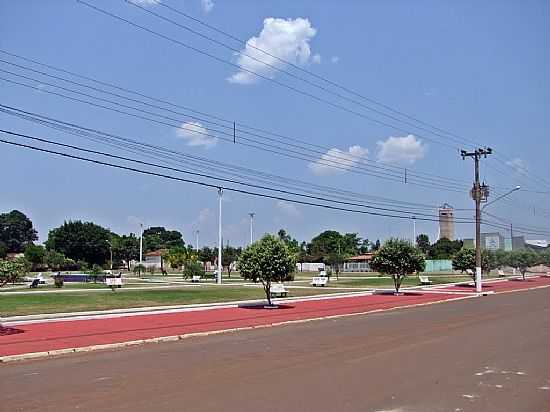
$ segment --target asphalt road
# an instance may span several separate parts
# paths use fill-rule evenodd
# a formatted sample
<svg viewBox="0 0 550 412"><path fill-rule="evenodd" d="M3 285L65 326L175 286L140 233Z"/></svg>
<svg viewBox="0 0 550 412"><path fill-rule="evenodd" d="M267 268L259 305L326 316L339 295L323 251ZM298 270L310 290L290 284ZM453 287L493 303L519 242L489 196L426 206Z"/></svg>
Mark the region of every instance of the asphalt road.
<svg viewBox="0 0 550 412"><path fill-rule="evenodd" d="M54 359L7 364L0 367L1 411L277 411L391 411L395 412L464 411L550 411L550 288L531 291L498 295L403 310L191 339L173 343L157 344L116 351L67 356Z"/></svg>

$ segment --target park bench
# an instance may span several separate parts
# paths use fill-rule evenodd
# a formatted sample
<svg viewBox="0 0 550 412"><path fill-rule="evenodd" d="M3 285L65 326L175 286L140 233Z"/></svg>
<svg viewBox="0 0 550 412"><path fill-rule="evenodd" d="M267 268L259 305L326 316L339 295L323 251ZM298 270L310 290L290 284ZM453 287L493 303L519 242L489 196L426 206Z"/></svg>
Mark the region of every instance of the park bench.
<svg viewBox="0 0 550 412"><path fill-rule="evenodd" d="M327 285L328 279L327 277L319 276L317 277L313 277L311 282L309 283L313 286L321 286L323 287Z"/></svg>
<svg viewBox="0 0 550 412"><path fill-rule="evenodd" d="M502 270L498 270L498 272L497 272L499 277L505 277L505 275L503 271Z"/></svg>
<svg viewBox="0 0 550 412"><path fill-rule="evenodd" d="M284 284L280 283L274 283L276 284L272 284L270 289L270 293L272 297L285 297L288 295L288 291L285 289Z"/></svg>
<svg viewBox="0 0 550 412"><path fill-rule="evenodd" d="M470 269L466 269L466 272L469 276L473 276L474 274L474 272Z"/></svg>
<svg viewBox="0 0 550 412"><path fill-rule="evenodd" d="M37 288L39 286L40 280L39 278L35 278L29 286L29 288Z"/></svg>
<svg viewBox="0 0 550 412"><path fill-rule="evenodd" d="M201 276L197 275L193 275L195 276L192 276L191 282L194 283L199 283L201 279Z"/></svg>
<svg viewBox="0 0 550 412"><path fill-rule="evenodd" d="M432 284L432 281L429 280L428 276L419 276L419 281L421 285L428 285Z"/></svg>

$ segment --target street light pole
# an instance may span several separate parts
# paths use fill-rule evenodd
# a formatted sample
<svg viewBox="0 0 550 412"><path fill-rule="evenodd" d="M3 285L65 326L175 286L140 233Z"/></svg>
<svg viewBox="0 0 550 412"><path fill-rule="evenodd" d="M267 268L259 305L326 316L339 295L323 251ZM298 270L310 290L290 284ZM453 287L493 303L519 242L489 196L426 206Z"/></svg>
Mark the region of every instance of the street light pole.
<svg viewBox="0 0 550 412"><path fill-rule="evenodd" d="M218 237L218 258L217 279L217 284L221 284L222 282L222 225L222 201L223 189L219 187L218 191L219 201L219 214Z"/></svg>
<svg viewBox="0 0 550 412"><path fill-rule="evenodd" d="M250 214L249 212L250 220L250 244L254 243L253 242L253 221L255 214L256 213L251 212Z"/></svg>
<svg viewBox="0 0 550 412"><path fill-rule="evenodd" d="M144 264L143 263L143 223L140 223L140 265Z"/></svg>
<svg viewBox="0 0 550 412"><path fill-rule="evenodd" d="M197 229L195 233L196 235L196 250L198 253L199 249L199 235L200 231Z"/></svg>
<svg viewBox="0 0 550 412"><path fill-rule="evenodd" d="M415 245L416 245L417 241L416 240L417 237L416 232L416 216L412 216L413 224L413 240L412 244Z"/></svg>

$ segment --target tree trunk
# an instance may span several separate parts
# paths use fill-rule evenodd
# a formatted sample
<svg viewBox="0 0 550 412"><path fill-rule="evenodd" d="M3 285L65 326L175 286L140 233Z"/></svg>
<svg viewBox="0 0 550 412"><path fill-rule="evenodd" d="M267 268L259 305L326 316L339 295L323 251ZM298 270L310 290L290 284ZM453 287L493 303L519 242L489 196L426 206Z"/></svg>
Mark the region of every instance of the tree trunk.
<svg viewBox="0 0 550 412"><path fill-rule="evenodd" d="M526 270L521 270L521 272L523 280L525 280L525 276Z"/></svg>
<svg viewBox="0 0 550 412"><path fill-rule="evenodd" d="M396 289L396 294L400 293L399 292L400 287L402 282L403 277L400 275L393 275L392 277L394 281L395 291Z"/></svg>
<svg viewBox="0 0 550 412"><path fill-rule="evenodd" d="M269 306L272 306L271 295L270 291L271 283L272 282L268 281L264 282L262 279L261 282L262 282L268 303Z"/></svg>

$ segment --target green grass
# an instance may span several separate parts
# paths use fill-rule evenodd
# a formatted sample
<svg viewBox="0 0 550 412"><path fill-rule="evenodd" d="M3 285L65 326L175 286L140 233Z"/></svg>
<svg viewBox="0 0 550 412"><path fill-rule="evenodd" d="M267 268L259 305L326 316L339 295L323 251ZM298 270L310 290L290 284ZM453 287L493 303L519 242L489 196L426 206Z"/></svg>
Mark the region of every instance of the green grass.
<svg viewBox="0 0 550 412"><path fill-rule="evenodd" d="M388 277L382 277L371 279L349 279L341 278L338 281L333 277L327 286L334 287L363 287L367 288L384 287L393 287L393 280ZM467 281L471 278L464 276L429 276L430 281L434 284L442 284ZM416 286L420 285L418 278L415 276L411 276L404 279L401 286Z"/></svg>
<svg viewBox="0 0 550 412"><path fill-rule="evenodd" d="M243 287L229 287L203 286L202 287L165 290L124 291L123 289L107 293L88 293L84 292L64 293L35 293L23 295L1 294L0 299L0 312L3 317L10 316L43 313L49 313L72 312L154 306L207 303L254 299L261 299L266 296L261 288ZM289 293L290 297L332 293L322 288L316 289L292 289Z"/></svg>

